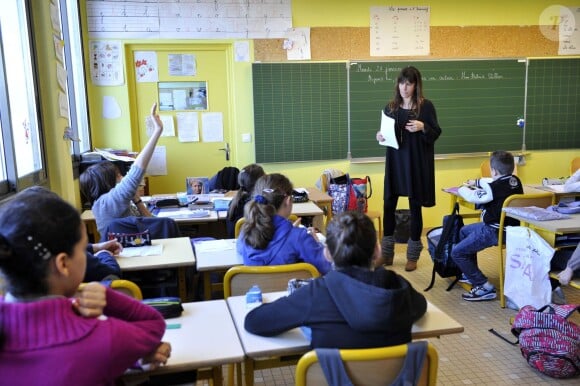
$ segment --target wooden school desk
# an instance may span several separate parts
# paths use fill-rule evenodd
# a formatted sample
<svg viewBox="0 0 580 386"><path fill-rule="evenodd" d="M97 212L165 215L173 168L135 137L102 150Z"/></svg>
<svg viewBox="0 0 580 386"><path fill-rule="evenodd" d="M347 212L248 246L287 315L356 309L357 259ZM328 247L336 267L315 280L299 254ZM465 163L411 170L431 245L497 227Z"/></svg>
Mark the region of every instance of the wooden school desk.
<svg viewBox="0 0 580 386"><path fill-rule="evenodd" d="M570 214L570 218L554 220L543 221L530 219L516 214L506 213L507 216L520 220L522 224L534 229L539 234L553 247L556 246L556 236L566 234L580 233L580 214Z"/></svg>
<svg viewBox="0 0 580 386"><path fill-rule="evenodd" d="M224 240L214 240L202 241L195 243L196 267L199 272L203 272L204 284L204 299L208 300L211 299L212 288L211 279L211 273L224 271L234 266L243 264L243 257L236 252L236 239L226 239Z"/></svg>
<svg viewBox="0 0 580 386"><path fill-rule="evenodd" d="M249 333L244 328L244 320L248 310L246 309L245 296L234 296L226 299L231 314L246 356L244 361L246 386L253 385L254 370L281 366L294 364L300 356L310 349L310 343L299 328L288 331L274 337L263 337ZM422 339L463 332L464 327L431 303L427 301L427 310L425 315L412 326L412 339ZM276 292L272 293L263 293L263 302L271 302L282 296L286 296L287 292Z"/></svg>
<svg viewBox="0 0 580 386"><path fill-rule="evenodd" d="M461 208L462 207L467 209L474 210L479 212L473 213L460 213L462 217L467 218L479 218L481 213L476 208L475 204L467 201L459 195L458 190L459 187L443 188L442 191L450 195L450 208L449 213L452 213L455 205L457 202ZM537 186L523 185L524 194L546 193L546 190L539 190ZM555 197L552 202L555 202Z"/></svg>
<svg viewBox="0 0 580 386"><path fill-rule="evenodd" d="M213 385L222 385L222 365L243 362L244 353L227 306L225 300L214 300L201 302L183 303L184 311L180 317L165 320L170 328L166 330L162 340L170 343L172 347L171 355L166 365L156 370L125 375L123 379L128 381L145 376L189 371L197 369L211 368L211 372L207 371L198 371L198 379L213 378Z"/></svg>
<svg viewBox="0 0 580 386"><path fill-rule="evenodd" d="M169 238L152 240L152 245L157 245L161 244L163 247L161 255L123 257L123 251L116 259L122 271L126 271L149 270L177 268L178 272L178 279L179 295L181 299L187 299L186 271L186 267L195 265L196 260L193 251L189 237L181 237L179 238Z"/></svg>

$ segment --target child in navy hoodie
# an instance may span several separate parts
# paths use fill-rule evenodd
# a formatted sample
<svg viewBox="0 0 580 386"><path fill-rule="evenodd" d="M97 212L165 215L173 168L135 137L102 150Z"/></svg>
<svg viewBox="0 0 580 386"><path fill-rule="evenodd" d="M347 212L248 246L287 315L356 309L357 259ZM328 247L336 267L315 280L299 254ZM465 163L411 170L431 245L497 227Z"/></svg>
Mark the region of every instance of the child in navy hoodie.
<svg viewBox="0 0 580 386"><path fill-rule="evenodd" d="M256 308L247 315L245 321L245 329L254 334L265 336L272 336L300 326L305 326L311 329L312 339L311 344L312 348L366 348L396 345L410 342L412 325L425 313L427 304L424 296L416 291L407 280L395 273L380 266L375 268L375 262L380 261L381 250L372 221L366 215L356 212L345 212L334 217L328 227L325 254L327 259L334 262L335 269L324 276L313 280L310 284L299 288L290 295Z"/></svg>

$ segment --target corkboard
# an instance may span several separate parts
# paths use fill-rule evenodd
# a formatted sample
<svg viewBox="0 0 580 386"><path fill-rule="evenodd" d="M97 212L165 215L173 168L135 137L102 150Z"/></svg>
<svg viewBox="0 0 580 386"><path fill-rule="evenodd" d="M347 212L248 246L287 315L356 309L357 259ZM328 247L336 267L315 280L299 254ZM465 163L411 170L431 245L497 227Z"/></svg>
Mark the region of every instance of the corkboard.
<svg viewBox="0 0 580 386"><path fill-rule="evenodd" d="M410 57L370 57L370 30L366 27L325 27L311 28L311 61L346 60L378 60L388 58L404 59L415 58L421 59L458 58L494 58L558 56L558 42L549 40L542 35L538 26L492 26L488 27L431 27L431 52L430 56ZM254 43L255 61L268 62L276 62L287 61L286 52L282 47L284 39L256 39Z"/></svg>

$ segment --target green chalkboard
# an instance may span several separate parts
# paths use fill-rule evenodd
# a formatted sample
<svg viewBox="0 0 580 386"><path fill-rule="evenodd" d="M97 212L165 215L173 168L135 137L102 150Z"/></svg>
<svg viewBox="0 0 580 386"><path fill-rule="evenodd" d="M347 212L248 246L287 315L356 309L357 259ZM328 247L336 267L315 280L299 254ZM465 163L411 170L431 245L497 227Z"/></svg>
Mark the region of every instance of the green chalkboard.
<svg viewBox="0 0 580 386"><path fill-rule="evenodd" d="M348 79L346 63L253 63L253 88L256 162L282 162L345 159L348 151L348 112L347 83Z"/></svg>
<svg viewBox="0 0 580 386"><path fill-rule="evenodd" d="M349 69L350 100L350 150L352 158L384 156L385 148L377 144L375 134L380 127L380 114L387 102L393 97L396 78L402 68L412 64L420 70L423 80L424 96L432 101L436 109L442 133L436 143L435 150L437 154L445 154L487 152L497 149L518 150L522 148L523 130L516 125L517 119L524 116L526 65L526 60L503 59L499 60L458 60L424 61L352 62Z"/></svg>
<svg viewBox="0 0 580 386"><path fill-rule="evenodd" d="M556 59L530 59L528 73L528 83L525 142L528 150L580 148L580 58L560 58Z"/></svg>

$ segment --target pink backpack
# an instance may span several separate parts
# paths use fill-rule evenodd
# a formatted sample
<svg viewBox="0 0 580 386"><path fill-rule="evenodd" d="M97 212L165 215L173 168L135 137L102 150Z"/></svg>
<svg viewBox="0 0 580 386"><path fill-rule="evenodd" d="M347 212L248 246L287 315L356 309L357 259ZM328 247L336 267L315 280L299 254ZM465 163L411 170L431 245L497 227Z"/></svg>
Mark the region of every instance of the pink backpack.
<svg viewBox="0 0 580 386"><path fill-rule="evenodd" d="M520 309L514 320L512 327L512 333L519 338L520 349L528 364L542 373L555 378L570 378L580 374L580 327L567 319L574 312L580 309L580 305L562 305L550 304L538 309L528 305Z"/></svg>

